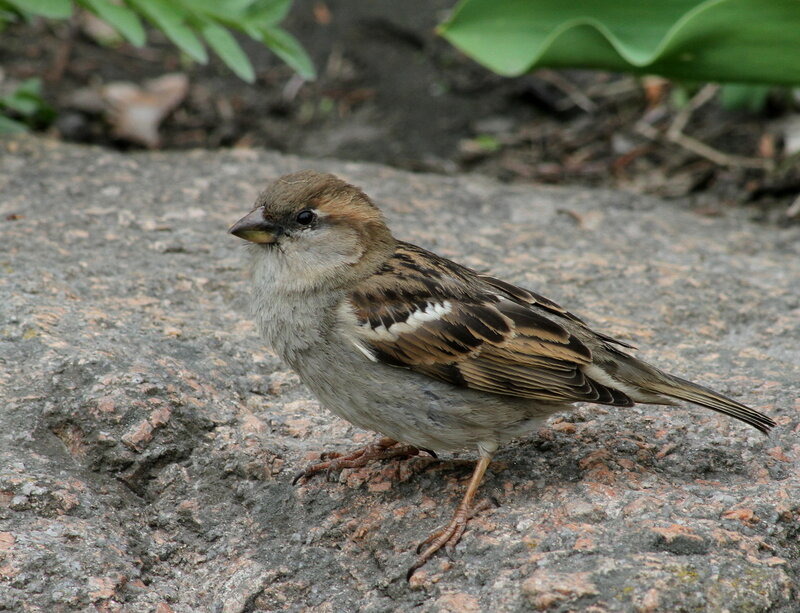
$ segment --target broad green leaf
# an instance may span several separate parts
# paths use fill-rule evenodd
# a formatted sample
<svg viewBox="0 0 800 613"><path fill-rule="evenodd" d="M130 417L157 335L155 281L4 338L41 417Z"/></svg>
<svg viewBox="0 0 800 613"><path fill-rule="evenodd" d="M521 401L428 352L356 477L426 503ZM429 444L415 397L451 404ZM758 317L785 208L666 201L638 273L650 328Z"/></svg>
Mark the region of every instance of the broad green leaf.
<svg viewBox="0 0 800 613"><path fill-rule="evenodd" d="M258 38L291 67L302 77L309 80L313 80L316 76L316 72L312 61L298 41L290 34L284 30L277 27L263 27L258 32Z"/></svg>
<svg viewBox="0 0 800 613"><path fill-rule="evenodd" d="M131 5L135 6L163 32L171 40L182 50L195 60L201 63L206 63L208 58L205 48L202 43L189 27L185 25L185 14L178 9L171 3L166 0L128 0Z"/></svg>
<svg viewBox="0 0 800 613"><path fill-rule="evenodd" d="M235 39L228 30L212 22L207 22L201 26L201 32L204 37L210 46L219 56L240 78L249 83L255 82L255 74L252 66L248 58Z"/></svg>
<svg viewBox="0 0 800 613"><path fill-rule="evenodd" d="M125 6L114 4L106 0L81 0L80 3L93 13L113 27L132 44L136 46L142 46L146 40L146 35L140 20L136 14Z"/></svg>
<svg viewBox="0 0 800 613"><path fill-rule="evenodd" d="M55 19L66 19L72 15L72 2L69 0L7 0L8 4L14 7L23 13L29 13Z"/></svg>
<svg viewBox="0 0 800 613"><path fill-rule="evenodd" d="M28 129L26 125L22 123L9 118L1 114L0 115L0 135L5 135L26 132Z"/></svg>
<svg viewBox="0 0 800 613"><path fill-rule="evenodd" d="M576 0L461 0L450 20L440 26L439 32L463 52L500 74L514 76L542 66L559 67L583 67L657 74L672 78L699 81L722 81L781 84L800 84L800 0Z"/></svg>

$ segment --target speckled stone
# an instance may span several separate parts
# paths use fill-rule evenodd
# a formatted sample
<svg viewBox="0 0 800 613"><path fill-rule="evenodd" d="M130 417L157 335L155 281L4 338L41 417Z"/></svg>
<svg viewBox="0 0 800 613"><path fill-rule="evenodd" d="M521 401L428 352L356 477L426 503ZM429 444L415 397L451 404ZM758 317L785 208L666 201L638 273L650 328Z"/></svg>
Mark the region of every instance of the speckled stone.
<svg viewBox="0 0 800 613"><path fill-rule="evenodd" d="M307 160L250 150L126 154L26 138L0 143L0 610L168 612L337 611L732 611L797 612L800 591L800 226L780 228L751 221L753 212L741 206L714 218L695 215L682 200L668 202L608 191L504 186L479 177L415 175L375 165ZM418 541L449 518L471 470L470 454L373 465L293 488L292 475L324 450L345 450L372 438L321 410L295 377L257 338L246 308L247 283L240 242L225 233L268 180L307 167L335 172L360 185L383 207L397 235L547 295L606 332L638 345L640 356L763 410L780 424L769 438L709 411L687 407L616 409L588 406L553 418L539 433L503 448L490 468L482 490L501 505L475 518L451 560L438 555L407 584L404 578Z"/></svg>

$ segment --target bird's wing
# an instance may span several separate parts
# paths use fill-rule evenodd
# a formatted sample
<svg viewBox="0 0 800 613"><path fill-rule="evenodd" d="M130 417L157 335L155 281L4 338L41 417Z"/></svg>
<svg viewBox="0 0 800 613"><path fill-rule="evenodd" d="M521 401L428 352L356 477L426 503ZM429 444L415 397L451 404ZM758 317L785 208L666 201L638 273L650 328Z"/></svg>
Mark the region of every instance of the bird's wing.
<svg viewBox="0 0 800 613"><path fill-rule="evenodd" d="M395 366L404 367L452 384L486 392L551 402L584 401L628 407L634 403L625 393L602 384L586 375L582 367L592 363L592 350L558 320L581 321L551 301L501 281L481 276L470 270L412 245L400 243L394 255L379 272L363 282L349 294L344 306L355 318L353 342L372 359Z"/></svg>

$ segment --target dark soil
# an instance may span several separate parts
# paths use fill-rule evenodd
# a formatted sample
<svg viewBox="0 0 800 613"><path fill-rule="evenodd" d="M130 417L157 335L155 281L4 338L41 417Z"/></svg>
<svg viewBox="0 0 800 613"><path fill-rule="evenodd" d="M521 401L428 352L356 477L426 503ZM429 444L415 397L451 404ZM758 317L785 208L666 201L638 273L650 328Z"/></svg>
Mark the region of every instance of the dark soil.
<svg viewBox="0 0 800 613"><path fill-rule="evenodd" d="M133 145L115 140L102 118L70 108L70 98L78 88L121 80L136 83L171 72L185 71L192 82L187 99L161 126L162 148L264 147L306 156L375 161L407 169L447 173L473 171L508 181L616 187L668 197L690 195L697 210L716 215L728 204L751 201L779 215L800 193L800 163L784 154L782 120L797 104L778 92L759 113L725 111L715 98L692 113L684 131L730 158L723 164L714 162L667 138L667 131L682 111L671 102L671 86L663 82L643 81L629 76L583 71L558 72L546 70L515 79L499 77L463 56L433 32L454 2L441 0L408 0L403 3L297 0L285 24L307 48L320 72L318 80L306 84L269 51L254 44L244 44L259 75L254 86L240 81L217 59L206 66L186 65L176 50L154 31L145 50L123 45L113 50L96 45L80 27L40 23L10 27L0 38L0 64L7 80L44 76L46 98L58 109L58 120L48 130L59 139L125 148Z"/></svg>

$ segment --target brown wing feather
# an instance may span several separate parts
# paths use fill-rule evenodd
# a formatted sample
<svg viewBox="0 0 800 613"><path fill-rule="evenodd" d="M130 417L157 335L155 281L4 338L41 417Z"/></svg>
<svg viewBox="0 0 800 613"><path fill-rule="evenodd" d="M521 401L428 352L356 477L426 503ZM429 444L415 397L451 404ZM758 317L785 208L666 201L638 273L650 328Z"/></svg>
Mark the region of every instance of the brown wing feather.
<svg viewBox="0 0 800 613"><path fill-rule="evenodd" d="M585 326L584 321L575 315L551 300L534 292L520 288L502 280L486 275L479 275L481 280L503 292L518 302L529 305L535 305L553 314ZM631 349L636 349L636 347L607 335L595 331L594 334L603 341Z"/></svg>
<svg viewBox="0 0 800 613"><path fill-rule="evenodd" d="M484 392L555 402L589 401L597 403L630 406L634 403L624 393L604 386L586 376L580 367L593 361L591 350L555 318L560 317L579 322L577 318L548 300L502 281L478 275L472 271L412 245L400 243L395 254L378 274L361 284L350 296L350 302L359 324L359 341L379 360L395 366L403 366L437 379Z"/></svg>

